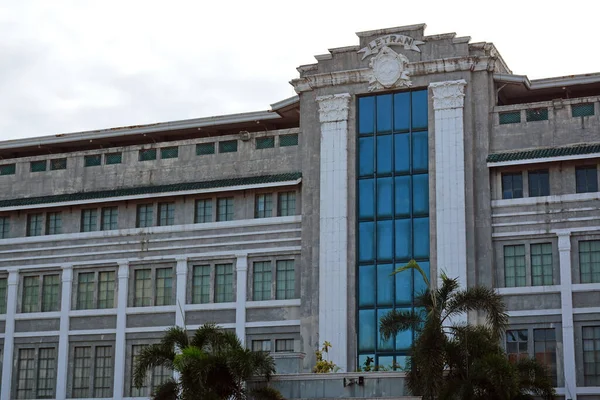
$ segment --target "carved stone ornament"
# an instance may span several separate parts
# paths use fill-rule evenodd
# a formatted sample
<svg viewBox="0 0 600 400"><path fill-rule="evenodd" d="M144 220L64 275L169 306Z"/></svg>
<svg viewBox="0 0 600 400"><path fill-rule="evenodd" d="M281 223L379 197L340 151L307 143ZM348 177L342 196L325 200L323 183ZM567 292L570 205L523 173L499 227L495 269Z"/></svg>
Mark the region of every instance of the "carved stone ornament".
<svg viewBox="0 0 600 400"><path fill-rule="evenodd" d="M340 94L321 96L317 97L316 100L319 104L319 117L321 123L331 122L346 121L348 118L349 103L351 95L347 93Z"/></svg>
<svg viewBox="0 0 600 400"><path fill-rule="evenodd" d="M454 81L435 82L428 85L432 89L433 97L433 106L435 110L462 108L464 105L464 88L467 83L465 80L458 80Z"/></svg>
<svg viewBox="0 0 600 400"><path fill-rule="evenodd" d="M407 68L409 61L407 57L394 51L388 47L384 46L379 53L370 60L371 75L369 81L369 92L381 89L403 87L408 87L412 86L409 76Z"/></svg>

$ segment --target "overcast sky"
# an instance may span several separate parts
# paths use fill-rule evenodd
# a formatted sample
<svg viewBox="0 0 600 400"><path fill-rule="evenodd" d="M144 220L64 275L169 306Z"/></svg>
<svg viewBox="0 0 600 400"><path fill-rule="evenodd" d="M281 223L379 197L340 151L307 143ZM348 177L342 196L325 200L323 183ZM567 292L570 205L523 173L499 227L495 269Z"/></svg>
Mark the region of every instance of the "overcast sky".
<svg viewBox="0 0 600 400"><path fill-rule="evenodd" d="M600 69L597 38L598 12L596 1L450 1L331 1L327 0L267 1L131 1L0 0L0 136L1 140L269 109L270 104L295 94L288 82L297 76L296 66L315 62L313 55L325 53L328 48L356 45L359 41L354 32L419 23L427 23L426 35L456 32L460 36L472 36L472 42L487 41L495 44L514 73L536 78L596 72Z"/></svg>

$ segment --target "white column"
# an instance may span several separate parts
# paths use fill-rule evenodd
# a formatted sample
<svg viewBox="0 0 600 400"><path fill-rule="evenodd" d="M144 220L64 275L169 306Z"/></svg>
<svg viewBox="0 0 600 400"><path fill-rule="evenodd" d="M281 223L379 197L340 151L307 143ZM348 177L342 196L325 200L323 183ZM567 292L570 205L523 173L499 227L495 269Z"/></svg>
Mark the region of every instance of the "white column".
<svg viewBox="0 0 600 400"><path fill-rule="evenodd" d="M115 349L114 380L113 387L113 399L123 399L124 386L125 366L126 359L125 354L125 346L126 336L125 332L126 326L126 312L128 297L129 261L119 261L118 278L117 312Z"/></svg>
<svg viewBox="0 0 600 400"><path fill-rule="evenodd" d="M321 127L320 160L320 207L319 258L319 346L326 340L334 345L330 352L330 359L340 367L342 371L347 372L347 315L348 311L347 300L348 293L347 278L348 269L347 250L348 220L348 167L347 162L348 120L349 103L351 96L347 93L317 97Z"/></svg>
<svg viewBox="0 0 600 400"><path fill-rule="evenodd" d="M458 278L461 288L467 288L466 243L465 172L464 127L463 116L465 80L430 83L430 87L432 91L435 126L435 183L436 207L437 271L438 277L443 271L451 278ZM453 322L466 322L466 314Z"/></svg>
<svg viewBox="0 0 600 400"><path fill-rule="evenodd" d="M183 327L185 328L185 307L186 301L187 281L188 261L187 257L177 258L176 273L176 317L175 322L176 326Z"/></svg>
<svg viewBox="0 0 600 400"><path fill-rule="evenodd" d="M238 254L236 261L236 333L243 346L245 343L246 336L245 334L246 314L247 288L247 273L248 269L247 254Z"/></svg>
<svg viewBox="0 0 600 400"><path fill-rule="evenodd" d="M571 247L570 232L560 232L558 235L558 242L561 286L561 300L563 355L563 365L565 385L565 392L566 398L577 400L576 368L573 317L572 288L571 253Z"/></svg>
<svg viewBox="0 0 600 400"><path fill-rule="evenodd" d="M66 399L67 389L68 365L69 331L70 320L69 317L69 312L71 308L73 272L72 265L64 265L62 268L62 286L60 324L58 351L58 360L56 380L56 399Z"/></svg>
<svg viewBox="0 0 600 400"><path fill-rule="evenodd" d="M0 394L0 399L10 399L11 393L13 366L13 351L15 324L15 317L17 304L19 273L18 269L8 269L9 273L7 283L7 306L5 324L5 334L3 354L2 382Z"/></svg>

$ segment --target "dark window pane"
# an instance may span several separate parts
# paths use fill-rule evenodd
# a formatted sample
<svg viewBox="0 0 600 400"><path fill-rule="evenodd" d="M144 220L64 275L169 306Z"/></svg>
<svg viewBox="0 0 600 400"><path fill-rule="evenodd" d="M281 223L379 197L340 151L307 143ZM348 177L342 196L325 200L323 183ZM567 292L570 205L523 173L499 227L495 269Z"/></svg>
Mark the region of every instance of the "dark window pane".
<svg viewBox="0 0 600 400"><path fill-rule="evenodd" d="M0 176L3 175L14 175L16 171L16 164L12 163L14 164L9 164L1 165L0 168Z"/></svg>
<svg viewBox="0 0 600 400"><path fill-rule="evenodd" d="M382 265L377 265L377 306L389 306L393 305L394 295L394 278L392 274L394 269L392 264L386 264Z"/></svg>
<svg viewBox="0 0 600 400"><path fill-rule="evenodd" d="M590 116L594 115L594 104L592 103L585 103L581 104L573 105L571 107L572 113L572 117L577 117Z"/></svg>
<svg viewBox="0 0 600 400"><path fill-rule="evenodd" d="M411 219L401 219L395 221L395 258L398 260L408 260L412 257L411 250L412 245L411 230Z"/></svg>
<svg viewBox="0 0 600 400"><path fill-rule="evenodd" d="M374 139L373 137L363 137L359 139L359 176L366 176L374 174L374 147L373 143Z"/></svg>
<svg viewBox="0 0 600 400"><path fill-rule="evenodd" d="M528 172L529 180L528 179L529 187L529 197L549 196L549 175L548 170L537 170Z"/></svg>
<svg viewBox="0 0 600 400"><path fill-rule="evenodd" d="M297 146L298 144L298 134L291 134L287 135L280 135L279 138L279 146L282 147Z"/></svg>
<svg viewBox="0 0 600 400"><path fill-rule="evenodd" d="M394 275L395 281L395 294L396 304L411 304L413 299L412 280L413 270L405 270L404 272L398 273ZM396 264L396 269L405 265L403 264Z"/></svg>
<svg viewBox="0 0 600 400"><path fill-rule="evenodd" d="M47 163L46 160L43 160L39 161L32 161L30 164L30 171L33 172L41 172L46 171L46 167Z"/></svg>
<svg viewBox="0 0 600 400"><path fill-rule="evenodd" d="M237 152L237 144L238 146L237 140L233 140L231 141L227 141L219 142L219 153L224 153Z"/></svg>
<svg viewBox="0 0 600 400"><path fill-rule="evenodd" d="M526 121L529 122L548 120L548 109L546 108L539 108L535 109L530 109L526 110Z"/></svg>
<svg viewBox="0 0 600 400"><path fill-rule="evenodd" d="M395 178L395 215L398 216L408 217L411 213L411 175L405 176L399 176Z"/></svg>
<svg viewBox="0 0 600 400"><path fill-rule="evenodd" d="M171 147L160 148L161 159L179 158L178 157L178 146L173 146Z"/></svg>
<svg viewBox="0 0 600 400"><path fill-rule="evenodd" d="M515 111L511 112L507 112L501 113L499 115L499 124L505 124L520 123L521 121L521 115L520 111Z"/></svg>
<svg viewBox="0 0 600 400"><path fill-rule="evenodd" d="M428 107L427 90L418 91L412 92L412 102L411 109L412 125L412 129L420 129L427 128L428 124Z"/></svg>
<svg viewBox="0 0 600 400"><path fill-rule="evenodd" d="M377 133L390 132L392 128L392 95L381 95L376 97L377 123Z"/></svg>
<svg viewBox="0 0 600 400"><path fill-rule="evenodd" d="M429 258L429 218L413 218L413 231L414 249L413 258L418 259L425 259Z"/></svg>
<svg viewBox="0 0 600 400"><path fill-rule="evenodd" d="M116 153L111 153L105 154L105 164L109 165L116 164L121 164L122 162L122 153L118 152Z"/></svg>
<svg viewBox="0 0 600 400"><path fill-rule="evenodd" d="M394 131L408 131L410 127L410 92L405 92L401 93L394 94Z"/></svg>
<svg viewBox="0 0 600 400"><path fill-rule="evenodd" d="M596 165L592 166L576 167L576 193L597 192L598 190L598 183L597 169Z"/></svg>
<svg viewBox="0 0 600 400"><path fill-rule="evenodd" d="M214 154L215 152L215 147L214 143L202 143L196 145L196 155L205 155Z"/></svg>
<svg viewBox="0 0 600 400"><path fill-rule="evenodd" d="M412 140L413 172L426 172L428 169L428 155L427 132L425 131L423 132L414 132L412 135Z"/></svg>
<svg viewBox="0 0 600 400"><path fill-rule="evenodd" d="M359 310L359 317L358 315L359 323L358 342L359 351L374 351L375 349L376 325L375 310Z"/></svg>
<svg viewBox="0 0 600 400"><path fill-rule="evenodd" d="M369 97L365 97L359 98L358 102L359 114L359 134L372 134L374 131L375 98L374 95Z"/></svg>
<svg viewBox="0 0 600 400"><path fill-rule="evenodd" d="M97 166L101 165L101 155L89 155L84 157L84 166L87 167Z"/></svg>
<svg viewBox="0 0 600 400"><path fill-rule="evenodd" d="M393 220L387 220L385 221L377 221L377 260L391 260L393 256Z"/></svg>
<svg viewBox="0 0 600 400"><path fill-rule="evenodd" d="M429 199L428 174L419 174L413 176L413 187L412 191L413 201L413 215L428 215L429 207Z"/></svg>
<svg viewBox="0 0 600 400"><path fill-rule="evenodd" d="M393 213L394 196L393 187L393 178L383 178L377 179L377 217L391 217Z"/></svg>
<svg viewBox="0 0 600 400"><path fill-rule="evenodd" d="M57 159L52 159L50 162L50 169L53 170L62 170L66 169L67 165L67 159L65 158L61 158Z"/></svg>
<svg viewBox="0 0 600 400"><path fill-rule="evenodd" d="M373 219L374 215L374 179L363 179L358 182L359 188L359 196L358 200L359 204L359 219Z"/></svg>
<svg viewBox="0 0 600 400"><path fill-rule="evenodd" d="M414 297L418 296L422 294L426 291L427 287L421 275L418 273L413 272L413 279ZM430 279L430 263L427 261L419 261L418 264L425 274L428 279Z"/></svg>
<svg viewBox="0 0 600 400"><path fill-rule="evenodd" d="M506 173L502 174L502 188L503 194L502 198L504 199L523 198L522 176L522 172L517 173Z"/></svg>
<svg viewBox="0 0 600 400"><path fill-rule="evenodd" d="M145 149L139 151L139 161L142 161L155 160L157 156L157 152L156 149Z"/></svg>
<svg viewBox="0 0 600 400"><path fill-rule="evenodd" d="M396 173L406 174L410 173L410 160L411 162L410 153L410 134L406 133L407 134L398 134L394 135L394 157L395 169Z"/></svg>
<svg viewBox="0 0 600 400"><path fill-rule="evenodd" d="M386 135L377 137L377 171L376 171L378 175L388 174L392 174L392 153L393 149L392 142L392 135Z"/></svg>
<svg viewBox="0 0 600 400"><path fill-rule="evenodd" d="M271 136L272 137L266 137L256 138L256 149L259 149L274 148L275 142L275 138Z"/></svg>
<svg viewBox="0 0 600 400"><path fill-rule="evenodd" d="M359 307L366 306L373 306L375 301L376 286L375 285L375 268L372 264L367 266L359 266L358 271L359 299Z"/></svg>
<svg viewBox="0 0 600 400"><path fill-rule="evenodd" d="M359 261L369 261L374 259L374 222L360 222L359 225Z"/></svg>

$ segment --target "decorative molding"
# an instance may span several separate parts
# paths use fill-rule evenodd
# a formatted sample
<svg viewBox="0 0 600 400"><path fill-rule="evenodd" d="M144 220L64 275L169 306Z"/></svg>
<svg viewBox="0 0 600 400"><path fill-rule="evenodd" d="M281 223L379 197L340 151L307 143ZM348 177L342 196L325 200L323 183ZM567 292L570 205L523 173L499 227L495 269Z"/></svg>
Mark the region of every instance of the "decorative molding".
<svg viewBox="0 0 600 400"><path fill-rule="evenodd" d="M384 46L379 53L370 60L369 66L371 69L371 76L369 79L369 92L384 89L406 87L412 86L407 69L409 61L407 57L394 51L388 47Z"/></svg>
<svg viewBox="0 0 600 400"><path fill-rule="evenodd" d="M345 121L348 119L349 102L351 96L347 92L342 94L338 94L322 96L317 97L316 100L319 105L319 118L321 123Z"/></svg>
<svg viewBox="0 0 600 400"><path fill-rule="evenodd" d="M419 45L425 44L425 42L412 38L412 37L400 34L389 34L375 39L368 43L367 46L359 50L358 53L363 53L362 60L371 55L377 54L390 46L402 46L406 50L411 50L420 53L421 51Z"/></svg>
<svg viewBox="0 0 600 400"><path fill-rule="evenodd" d="M434 82L429 85L433 93L433 106L434 110L439 110L461 108L464 106L464 88L467 83L465 80L455 80L457 81Z"/></svg>
<svg viewBox="0 0 600 400"><path fill-rule="evenodd" d="M522 165L544 163L550 163L575 160L591 159L596 158L600 158L600 153L589 153L587 154L573 155L541 158L527 159L510 161L494 162L488 162L487 165L489 167L497 167L517 165Z"/></svg>

